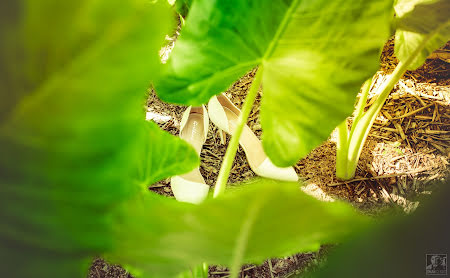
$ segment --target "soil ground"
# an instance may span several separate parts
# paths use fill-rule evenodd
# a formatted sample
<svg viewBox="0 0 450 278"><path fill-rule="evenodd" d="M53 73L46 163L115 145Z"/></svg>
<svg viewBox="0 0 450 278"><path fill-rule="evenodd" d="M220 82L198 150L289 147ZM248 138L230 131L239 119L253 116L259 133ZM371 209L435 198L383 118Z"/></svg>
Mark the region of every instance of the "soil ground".
<svg viewBox="0 0 450 278"><path fill-rule="evenodd" d="M302 190L321 199L341 199L347 201L368 214L379 215L394 207L409 214L420 204L414 199L421 194L430 194L432 181L448 179L450 172L449 162L450 158L450 65L448 60L450 49L450 42L420 68L414 71L408 71L392 91L369 134L359 161L355 179L342 183L335 177L335 164L336 146L334 134L325 142L296 164L294 168L303 182ZM323 247L318 252L298 254L285 258L276 258L265 261L262 265L245 265L242 269L242 277L289 277L320 265L320 261L326 258L326 253L331 247ZM209 127L208 137L202 149L200 171L208 185L214 185L225 153L229 138L225 145L221 144L217 128L212 123ZM148 102L148 115L164 129L174 135L178 135L181 117L185 107L168 104L160 101L155 93L151 90ZM381 84L388 74L392 72L398 62L393 53L393 40L389 40L385 45L380 61L380 69L376 76L371 92ZM256 70L252 70L232 85L225 93L237 107L241 107ZM249 167L244 151L239 147L229 180L230 183L242 182L256 176ZM89 278L133 277L118 266L109 265L101 259L95 259L89 273ZM259 138L262 132L259 116L260 94L248 119L249 126ZM169 178L149 186L149 190L173 198ZM229 273L227 269L220 266L210 266L210 278L228 277ZM367 108L375 100L376 95L370 94L367 103Z"/></svg>

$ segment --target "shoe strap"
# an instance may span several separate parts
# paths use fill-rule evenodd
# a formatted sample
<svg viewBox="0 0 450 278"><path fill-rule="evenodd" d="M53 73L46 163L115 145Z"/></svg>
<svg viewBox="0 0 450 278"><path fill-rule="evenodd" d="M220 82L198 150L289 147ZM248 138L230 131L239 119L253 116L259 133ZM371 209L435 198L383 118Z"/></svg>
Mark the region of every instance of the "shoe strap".
<svg viewBox="0 0 450 278"><path fill-rule="evenodd" d="M221 104L218 100L216 96L213 96L209 101L208 106L208 110L209 116L212 122L220 129L228 133L230 132L229 129L229 125L225 110Z"/></svg>

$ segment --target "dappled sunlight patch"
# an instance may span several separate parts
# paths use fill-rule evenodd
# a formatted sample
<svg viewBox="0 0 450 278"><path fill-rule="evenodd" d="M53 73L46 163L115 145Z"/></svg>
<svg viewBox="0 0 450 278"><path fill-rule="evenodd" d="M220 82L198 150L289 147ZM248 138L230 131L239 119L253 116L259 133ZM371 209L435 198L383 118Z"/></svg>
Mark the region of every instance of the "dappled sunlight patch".
<svg viewBox="0 0 450 278"><path fill-rule="evenodd" d="M426 172L429 174L434 171L444 169L448 163L447 159L438 153L437 154L433 152L434 150L428 147L425 147L419 151L415 151L408 146L401 145L398 141L390 142L383 141L376 144L375 148L372 150L373 158L370 169L372 172L378 176L387 175L410 175L411 177L416 176L421 173Z"/></svg>
<svg viewBox="0 0 450 278"><path fill-rule="evenodd" d="M157 123L162 124L167 122L173 118L169 115L155 112L151 111L147 111L146 114L146 120L149 121L154 121Z"/></svg>
<svg viewBox="0 0 450 278"><path fill-rule="evenodd" d="M311 196L319 200L329 202L333 202L336 200L328 194L323 191L320 187L313 183L309 183L301 187L301 190Z"/></svg>
<svg viewBox="0 0 450 278"><path fill-rule="evenodd" d="M391 197L394 202L402 208L405 213L409 214L415 211L419 205L419 202L417 201L412 201L400 195L396 194L391 194Z"/></svg>

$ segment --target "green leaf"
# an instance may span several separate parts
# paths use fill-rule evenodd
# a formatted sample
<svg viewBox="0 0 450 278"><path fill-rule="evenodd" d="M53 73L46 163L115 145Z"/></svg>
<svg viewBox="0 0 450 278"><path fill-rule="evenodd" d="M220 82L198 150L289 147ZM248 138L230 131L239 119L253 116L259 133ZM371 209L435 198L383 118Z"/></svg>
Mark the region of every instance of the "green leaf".
<svg viewBox="0 0 450 278"><path fill-rule="evenodd" d="M379 50L388 37L392 6L391 0L327 1L323 0L305 1L249 1L245 0L223 1L194 1L184 28L169 59L163 79L155 86L161 98L170 102L198 105L207 101L210 97L223 91L247 71L257 66L263 71L263 92L261 113L264 149L274 163L280 166L292 165L328 137L333 128L351 113L355 96L362 82L374 73L378 66Z"/></svg>
<svg viewBox="0 0 450 278"><path fill-rule="evenodd" d="M395 10L397 15L397 29L395 39L395 54L399 60L405 63L409 61L408 70L414 70L422 65L426 59L433 51L446 43L450 38L450 21L449 17L450 11L450 2L446 0L399 0L395 6ZM424 46L422 50L416 54L416 50L422 46Z"/></svg>
<svg viewBox="0 0 450 278"><path fill-rule="evenodd" d="M327 203L319 201L299 190L297 183L286 183L263 180L227 192L217 199L210 199L199 205L176 202L151 193L129 203L129 212L123 215L123 223L117 227L119 247L110 257L117 262L126 263L141 268L147 275L142 277L173 277L190 267L199 265L204 262L231 266L234 270L244 263L259 263L268 257L285 256L297 252L318 249L321 244L338 242L366 224L368 219L356 213L350 205L338 202Z"/></svg>
<svg viewBox="0 0 450 278"><path fill-rule="evenodd" d="M151 4L145 0L121 1L88 1L64 2L53 0L38 1L3 1L1 10L0 38L1 44L0 91L0 268L5 277L81 277L91 256L112 248L114 243L111 230L117 207L139 191L136 180L153 181L178 171L187 171L194 166L193 151L178 138L170 137L152 125L145 124L143 108L147 87L160 70L158 51L169 29L170 9L162 4ZM152 161L157 161L173 148L172 157L179 156L185 159L148 164L140 176L136 176L136 168L146 156ZM151 144L164 142L166 147L160 150Z"/></svg>
<svg viewBox="0 0 450 278"><path fill-rule="evenodd" d="M148 185L152 184L167 177L187 172L192 169L200 163L199 158L191 146L181 139L177 138L166 132L159 129L159 128L154 122L149 122L147 126L147 140L148 144L143 144L142 148L139 152L142 156L139 157L137 179L137 183L141 184L147 190Z"/></svg>
<svg viewBox="0 0 450 278"><path fill-rule="evenodd" d="M235 80L260 63L288 7L286 1L274 4L273 1L247 1L243 0L221 1L195 0L192 5L185 25L168 60L165 70L165 77L156 84L157 93L163 100L176 103L198 105L207 102L210 97L224 90Z"/></svg>

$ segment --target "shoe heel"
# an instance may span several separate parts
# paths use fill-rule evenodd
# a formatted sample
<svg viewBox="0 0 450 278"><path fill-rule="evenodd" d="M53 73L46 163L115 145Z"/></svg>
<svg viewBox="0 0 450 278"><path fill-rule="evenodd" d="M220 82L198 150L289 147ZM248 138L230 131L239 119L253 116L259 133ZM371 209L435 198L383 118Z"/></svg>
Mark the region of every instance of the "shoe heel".
<svg viewBox="0 0 450 278"><path fill-rule="evenodd" d="M217 126L220 131L224 131L229 133L229 126L228 119L226 115L225 111L222 105L218 100L216 96L214 96L209 100L208 105L208 112L210 120Z"/></svg>
<svg viewBox="0 0 450 278"><path fill-rule="evenodd" d="M219 129L218 133L219 132L220 141L222 145L225 145L226 141L226 135L225 131L224 131L220 129Z"/></svg>

